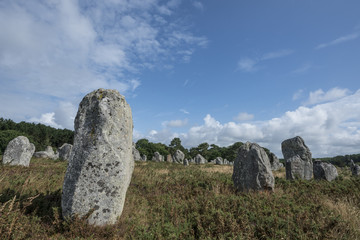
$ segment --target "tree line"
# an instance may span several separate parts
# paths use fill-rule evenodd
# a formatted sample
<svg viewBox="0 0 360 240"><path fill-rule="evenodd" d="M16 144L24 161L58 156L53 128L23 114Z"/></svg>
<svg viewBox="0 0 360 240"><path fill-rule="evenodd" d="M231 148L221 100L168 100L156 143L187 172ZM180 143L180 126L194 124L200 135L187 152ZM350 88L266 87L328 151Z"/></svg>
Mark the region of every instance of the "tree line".
<svg viewBox="0 0 360 240"><path fill-rule="evenodd" d="M7 146L10 141L18 136L26 136L35 146L37 151L45 150L46 146L59 147L64 143L68 143L73 144L74 132L70 130L66 129L58 129L42 124L28 123L23 121L19 123L17 123L9 119L0 118L0 154L3 154Z"/></svg>
<svg viewBox="0 0 360 240"><path fill-rule="evenodd" d="M209 160L213 160L217 157L221 157L230 161L234 161L237 155L238 149L244 144L241 142L237 142L227 147L221 147L214 144L202 143L195 147L188 149L182 146L181 139L179 138L174 138L168 146L162 143L151 143L148 139L142 138L144 139L139 139L136 143L136 147L138 151L139 151L141 155L146 155L147 159L151 159L154 155L155 152L159 152L162 155L166 157L168 154L173 155L177 150L181 150L185 154L185 158L194 158L197 154L201 154L205 158Z"/></svg>

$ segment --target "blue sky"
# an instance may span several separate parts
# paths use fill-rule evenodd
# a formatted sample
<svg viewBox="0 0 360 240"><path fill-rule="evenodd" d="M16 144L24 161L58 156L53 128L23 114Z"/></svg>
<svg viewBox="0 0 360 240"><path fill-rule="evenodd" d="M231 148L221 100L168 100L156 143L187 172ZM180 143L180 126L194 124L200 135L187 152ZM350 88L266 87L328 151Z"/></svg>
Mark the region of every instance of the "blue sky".
<svg viewBox="0 0 360 240"><path fill-rule="evenodd" d="M0 116L18 121L39 122L55 127L72 129L78 105L83 96L89 92L100 87L116 89L125 96L132 109L134 125L134 140L145 137L155 142L169 143L174 137L180 137L186 147L196 146L203 142L226 146L238 141L251 141L267 147L281 157L280 145L283 140L298 135L302 136L315 157L360 153L360 2L355 0L343 1L328 0L318 1L303 0L249 1L131 0L81 1L60 0L46 1L10 1L1 1L0 6Z"/></svg>

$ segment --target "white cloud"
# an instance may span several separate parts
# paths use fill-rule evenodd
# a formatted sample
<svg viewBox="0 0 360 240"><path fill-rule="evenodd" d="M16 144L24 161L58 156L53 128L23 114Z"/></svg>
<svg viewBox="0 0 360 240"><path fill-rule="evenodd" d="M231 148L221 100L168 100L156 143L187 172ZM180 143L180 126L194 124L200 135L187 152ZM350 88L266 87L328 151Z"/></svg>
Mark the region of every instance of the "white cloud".
<svg viewBox="0 0 360 240"><path fill-rule="evenodd" d="M294 50L288 49L283 49L278 51L266 53L261 56L262 57L256 58L251 58L245 57L239 60L238 63L238 69L239 69L245 72L253 72L258 70L257 65L262 62L265 61L280 58L285 57L294 53Z"/></svg>
<svg viewBox="0 0 360 240"><path fill-rule="evenodd" d="M165 121L161 124L165 127L174 127L176 128L186 126L188 122L188 119L181 120L179 119L177 120Z"/></svg>
<svg viewBox="0 0 360 240"><path fill-rule="evenodd" d="M55 113L54 121L65 128L70 126L69 120L74 116L71 110L61 112L67 116L60 116L58 108L61 102L71 102L76 105L80 96L100 87L116 89L123 95L135 96L134 92L141 84L141 79L137 78L144 69L165 68L175 62L190 61L192 54L199 48L206 47L208 41L206 37L195 36L184 24L183 16L176 15L176 10L182 2L178 0L168 1L165 5L156 0L141 0L125 1L121 0L97 1L83 1L61 0L45 1L37 0L33 1L5 0L0 5L0 74L1 83L0 94L5 97L0 98L0 111L3 117L10 117L17 120L34 119L41 120L41 114ZM19 101L15 99L31 99L26 101Z"/></svg>
<svg viewBox="0 0 360 240"><path fill-rule="evenodd" d="M320 49L335 45L343 43L357 39L359 36L359 34L357 33L353 33L348 35L342 36L330 42L320 44L314 49Z"/></svg>
<svg viewBox="0 0 360 240"><path fill-rule="evenodd" d="M242 121L248 121L253 119L254 117L254 115L244 112L239 113L235 118L234 116L234 120L241 122Z"/></svg>
<svg viewBox="0 0 360 240"><path fill-rule="evenodd" d="M40 123L51 126L51 127L58 128L63 128L63 126L59 125L55 122L55 113L53 112L49 113L42 114L40 118L35 118L35 117L30 119L29 121L32 122L36 123Z"/></svg>
<svg viewBox="0 0 360 240"><path fill-rule="evenodd" d="M233 122L221 123L215 119L209 114L205 117L202 125L192 127L185 133L173 133L168 129L161 131L161 139L155 134L151 135L152 140L159 141L162 139L171 139L175 136L179 136L186 147L192 147L204 142L211 144L216 144L222 146L226 146L238 141L249 141L256 142L274 152L281 157L281 142L286 139L296 136L302 136L312 152L314 157L327 156L334 156L344 154L360 153L360 137L360 102L360 89L356 93L338 98L329 102L309 107L302 106L293 111L288 111L278 118L274 118L266 121L261 121L246 123L235 123Z"/></svg>
<svg viewBox="0 0 360 240"><path fill-rule="evenodd" d="M321 89L319 89L314 92L310 92L309 94L309 98L305 103L305 105L311 105L326 102L336 100L344 97L348 95L349 94L349 90L347 89L342 89L335 87L326 92L325 92Z"/></svg>

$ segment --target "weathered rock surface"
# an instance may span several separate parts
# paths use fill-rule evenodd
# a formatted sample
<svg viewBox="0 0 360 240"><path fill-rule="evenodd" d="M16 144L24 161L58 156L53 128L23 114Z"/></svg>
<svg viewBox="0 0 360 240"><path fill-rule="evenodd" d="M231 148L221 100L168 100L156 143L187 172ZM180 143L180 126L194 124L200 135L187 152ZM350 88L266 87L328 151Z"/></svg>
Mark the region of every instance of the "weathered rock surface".
<svg viewBox="0 0 360 240"><path fill-rule="evenodd" d="M272 170L275 171L279 170L279 169L283 168L283 164L281 163L280 162L276 155L274 153L270 153L268 156L270 161L271 167Z"/></svg>
<svg viewBox="0 0 360 240"><path fill-rule="evenodd" d="M55 153L52 148L51 146L47 146L45 150L46 151L39 151L34 153L33 156L37 158L43 158L56 159L60 156L56 154Z"/></svg>
<svg viewBox="0 0 360 240"><path fill-rule="evenodd" d="M166 159L167 162L171 162L172 164L173 160L173 159L171 155L172 154L168 154L166 158Z"/></svg>
<svg viewBox="0 0 360 240"><path fill-rule="evenodd" d="M329 181L329 182L332 181L338 177L338 173L336 167L333 165L332 164L319 161L315 161L313 164L313 170L314 178L318 180L319 180L323 179Z"/></svg>
<svg viewBox="0 0 360 240"><path fill-rule="evenodd" d="M355 164L353 160L351 160L350 163L350 169L352 173L353 176L360 176L360 166L356 164Z"/></svg>
<svg viewBox="0 0 360 240"><path fill-rule="evenodd" d="M99 89L86 95L80 103L77 115L75 119L75 130L74 143L64 181L62 197L62 211L65 218L75 215L82 216L89 214L88 221L90 224L101 225L114 224L122 212L125 200L126 192L130 182L134 167L134 162L132 154L132 132L133 126L131 110L124 97L115 90L109 90Z"/></svg>
<svg viewBox="0 0 360 240"><path fill-rule="evenodd" d="M263 148L257 144L248 142L241 146L238 152L237 158L235 160L233 173L232 177L234 185L237 189L241 191L258 190L274 190L275 180L273 174L272 174L270 162L268 156Z"/></svg>
<svg viewBox="0 0 360 240"><path fill-rule="evenodd" d="M9 142L4 153L2 162L5 164L14 165L29 166L31 158L32 157L35 150L35 148L34 144L30 143L27 137L23 136L18 136Z"/></svg>
<svg viewBox="0 0 360 240"><path fill-rule="evenodd" d="M195 163L198 164L203 164L207 163L207 161L202 155L198 154L197 154L195 158Z"/></svg>
<svg viewBox="0 0 360 240"><path fill-rule="evenodd" d="M223 159L221 157L217 157L215 160L215 164L218 165L223 165L224 163Z"/></svg>
<svg viewBox="0 0 360 240"><path fill-rule="evenodd" d="M188 159L184 159L183 161L183 165L186 166L190 165L189 164L189 163Z"/></svg>
<svg viewBox="0 0 360 240"><path fill-rule="evenodd" d="M64 143L59 149L58 147L59 158L62 160L68 161L70 157L71 152L73 147L73 145L66 143Z"/></svg>
<svg viewBox="0 0 360 240"><path fill-rule="evenodd" d="M286 163L286 179L290 180L299 179L303 179L310 180L313 175L313 170L312 155L309 148L305 144L304 140L298 136L293 138L286 140L282 142L282 152L284 156Z"/></svg>
<svg viewBox="0 0 360 240"><path fill-rule="evenodd" d="M159 152L155 152L153 157L152 160L153 161L159 162L163 162L164 160L164 156L162 156Z"/></svg>
<svg viewBox="0 0 360 240"><path fill-rule="evenodd" d="M142 161L142 159L140 153L136 148L134 144L133 143L132 152L134 160L135 161Z"/></svg>
<svg viewBox="0 0 360 240"><path fill-rule="evenodd" d="M142 155L141 159L142 157L142 161L147 161L147 156L146 155Z"/></svg>
<svg viewBox="0 0 360 240"><path fill-rule="evenodd" d="M185 159L185 154L180 150L176 150L176 151L173 156L173 161L177 163L183 163L184 157Z"/></svg>

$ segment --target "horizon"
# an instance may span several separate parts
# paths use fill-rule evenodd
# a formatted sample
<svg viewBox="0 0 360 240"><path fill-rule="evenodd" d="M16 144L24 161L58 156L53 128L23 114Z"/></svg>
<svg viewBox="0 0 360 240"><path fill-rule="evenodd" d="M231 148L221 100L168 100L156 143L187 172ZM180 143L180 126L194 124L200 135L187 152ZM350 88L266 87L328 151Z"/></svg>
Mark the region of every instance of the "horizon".
<svg viewBox="0 0 360 240"><path fill-rule="evenodd" d="M281 142L286 139L301 135L315 158L360 153L360 30L359 1L351 0L345 4L336 0L304 1L292 1L278 0L259 4L252 1L230 1L134 0L84 1L56 0L49 2L37 1L27 2L6 0L0 3L0 60L0 117L18 122L22 121L40 123L57 128L73 129L73 122L81 99L88 93L98 88L115 89L125 96L132 110L134 129L133 136L134 142L142 138L168 145L173 138L179 137L186 148L195 147L204 142L221 146L228 146L236 142L255 142L281 157Z"/></svg>

